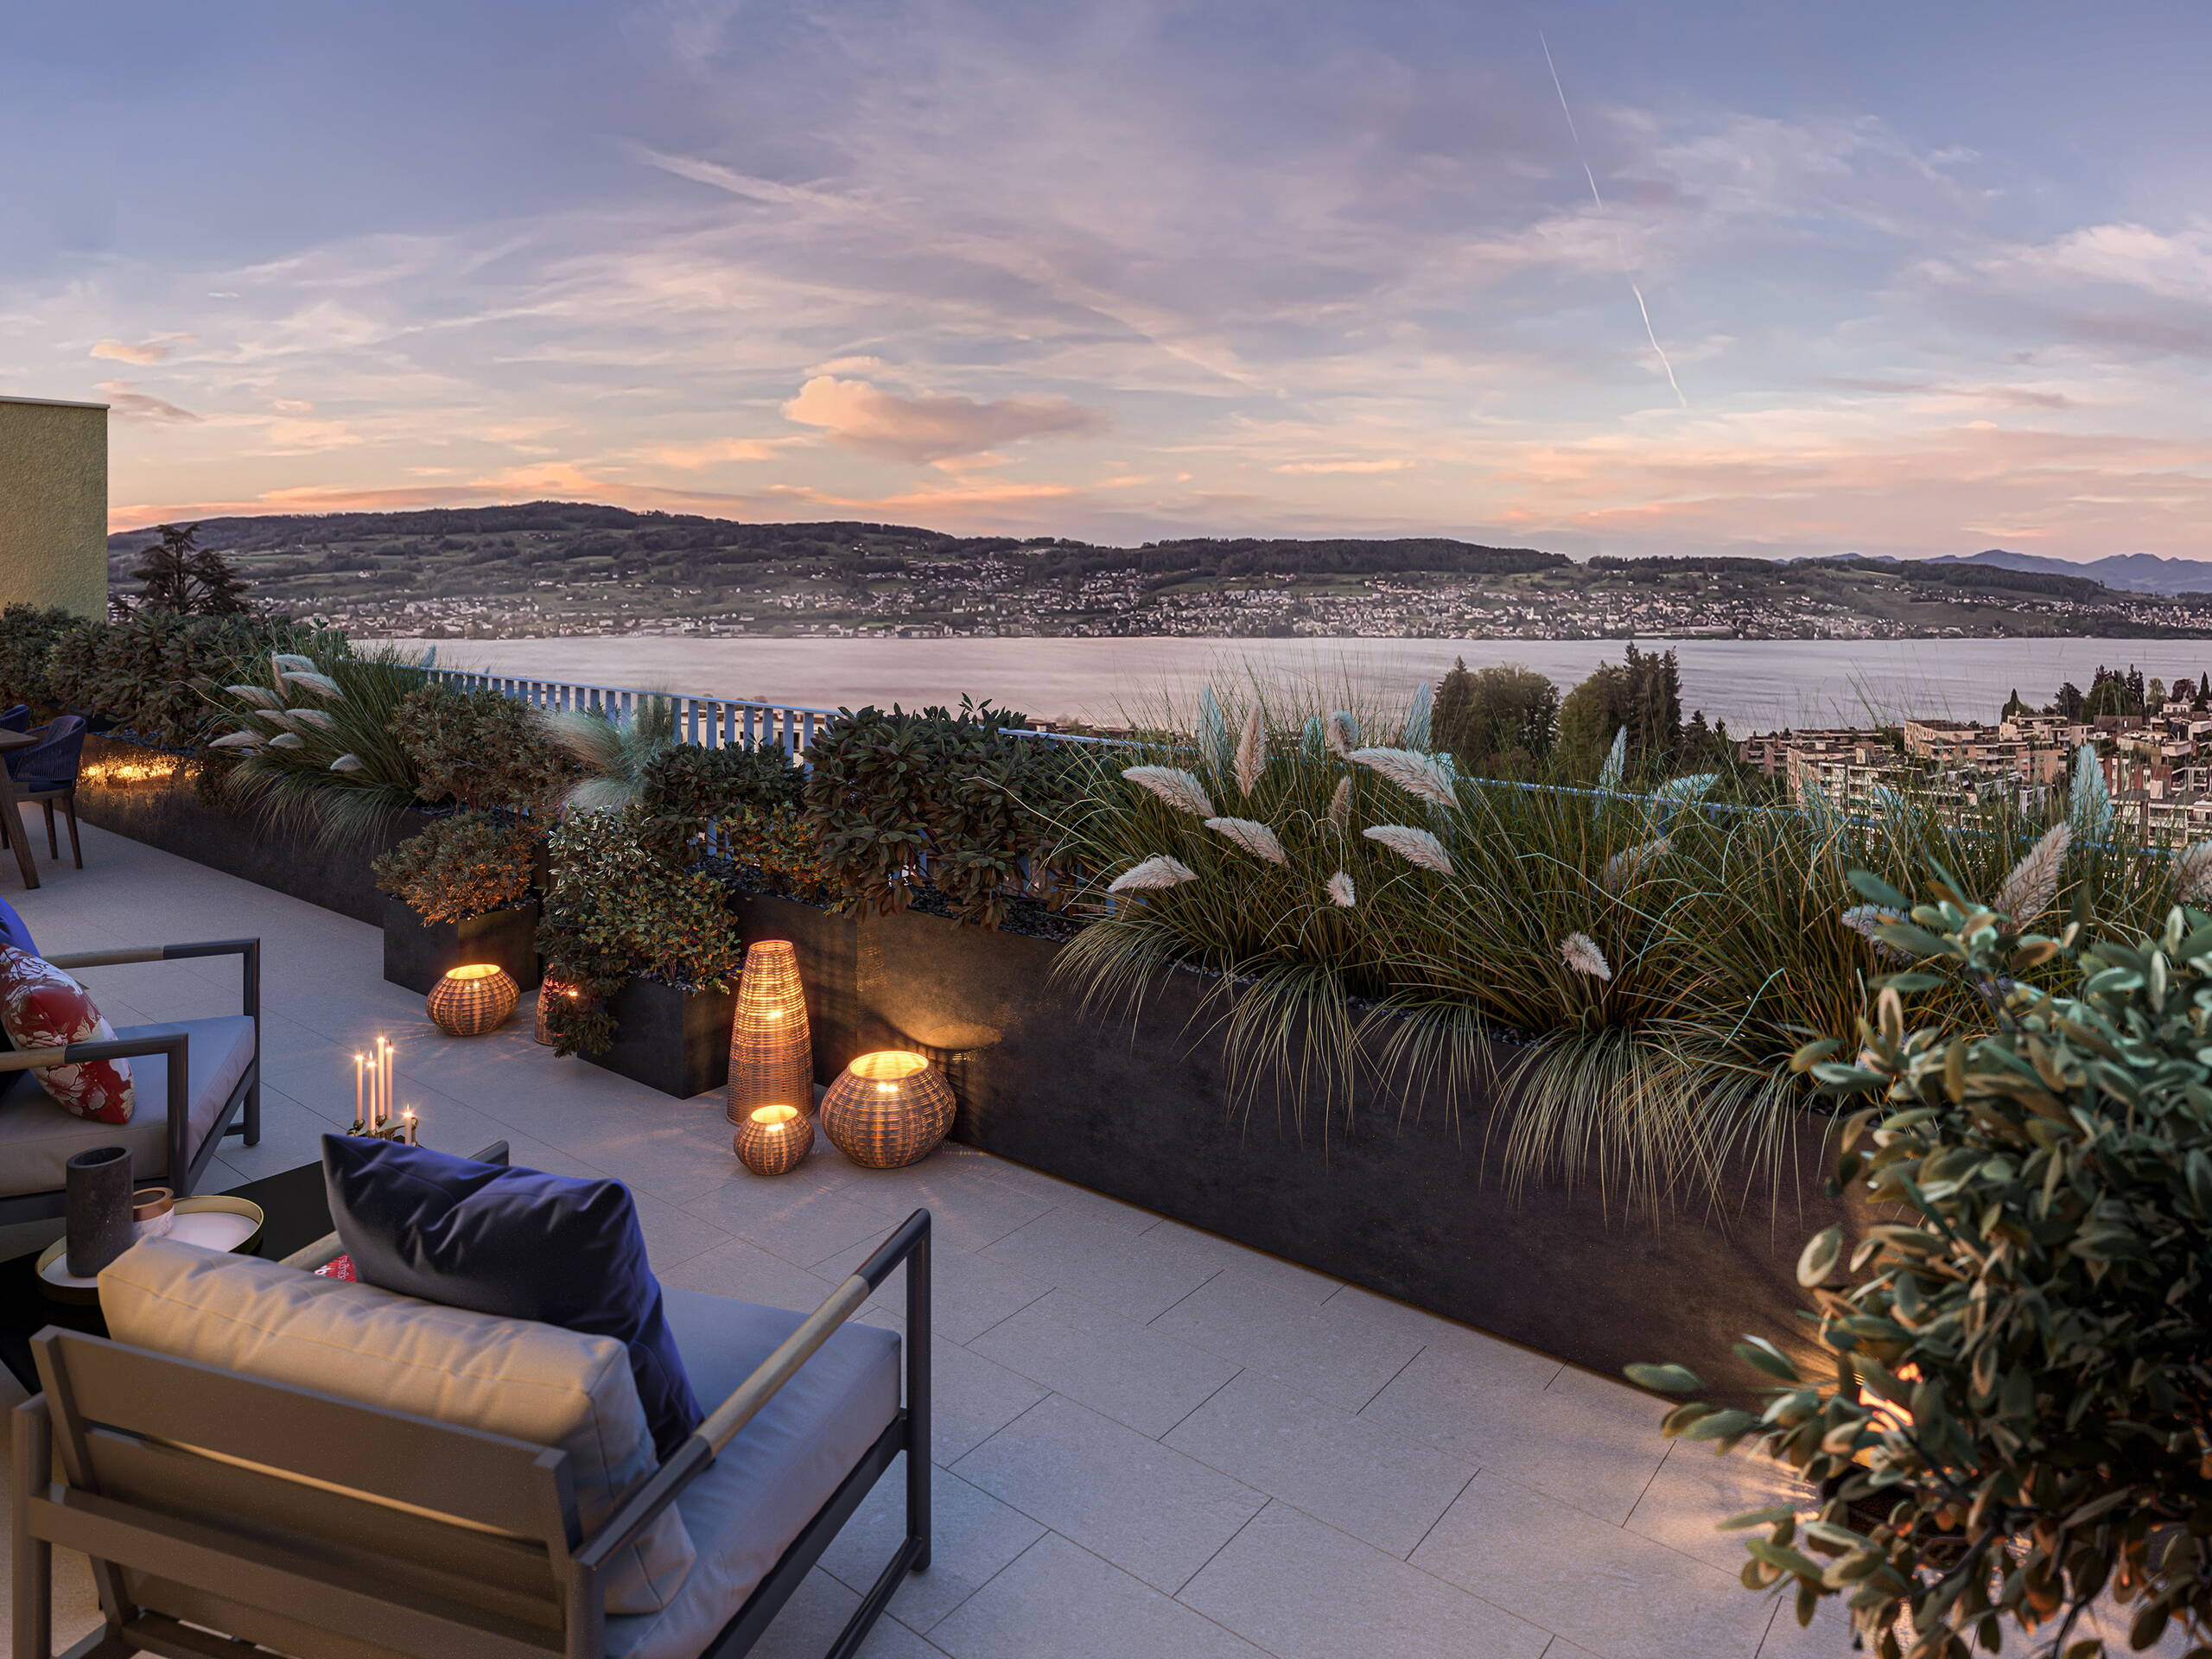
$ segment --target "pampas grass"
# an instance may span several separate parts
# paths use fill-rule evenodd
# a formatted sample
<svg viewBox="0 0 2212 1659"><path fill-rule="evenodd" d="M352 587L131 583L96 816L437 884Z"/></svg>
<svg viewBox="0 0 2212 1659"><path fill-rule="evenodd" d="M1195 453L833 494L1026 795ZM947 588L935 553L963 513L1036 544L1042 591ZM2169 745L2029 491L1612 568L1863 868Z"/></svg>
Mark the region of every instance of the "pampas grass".
<svg viewBox="0 0 2212 1659"><path fill-rule="evenodd" d="M1669 838L1660 836L1624 849L1607 858L1599 879L1599 885L1606 893L1618 896L1637 880L1646 866L1665 856L1671 848Z"/></svg>
<svg viewBox="0 0 2212 1659"><path fill-rule="evenodd" d="M1141 766L1124 768L1120 775L1146 789L1179 810L1205 821L1217 816L1213 804L1199 779L1187 770L1158 766Z"/></svg>
<svg viewBox="0 0 2212 1659"><path fill-rule="evenodd" d="M1253 855L1276 865L1287 865L1287 855L1278 836L1267 824L1250 819L1225 817L1217 817L1205 820L1205 826Z"/></svg>
<svg viewBox="0 0 2212 1659"><path fill-rule="evenodd" d="M2072 834L2070 825L2063 823L2052 828L2009 871L1995 896L1992 907L2017 924L2026 924L2047 911L2056 899L2062 869Z"/></svg>
<svg viewBox="0 0 2212 1659"><path fill-rule="evenodd" d="M1109 883L1105 891L1115 894L1133 891L1158 891L1195 880L1195 873L1180 861L1168 855L1157 855L1135 865Z"/></svg>
<svg viewBox="0 0 2212 1659"><path fill-rule="evenodd" d="M1448 876L1455 872L1451 856L1437 836L1427 831L1404 825L1376 825L1363 830L1363 836L1389 849L1413 864Z"/></svg>
<svg viewBox="0 0 2212 1659"><path fill-rule="evenodd" d="M1332 795L1325 814L1325 821L1335 834L1341 836L1349 832L1352 797L1352 779L1347 776L1338 781Z"/></svg>
<svg viewBox="0 0 2212 1659"><path fill-rule="evenodd" d="M1338 906L1349 908L1356 906L1357 900L1355 883L1350 874L1340 869L1332 874L1325 885L1325 890L1332 903Z"/></svg>
<svg viewBox="0 0 2212 1659"><path fill-rule="evenodd" d="M2173 856L2171 868L2171 880L2176 899L2185 904L2198 903L2212 893L2212 841L2202 841L2192 844Z"/></svg>
<svg viewBox="0 0 2212 1659"><path fill-rule="evenodd" d="M1399 748L1370 747L1354 750L1346 758L1370 769L1420 798L1438 805L1449 806L1456 803L1451 774L1441 759Z"/></svg>
<svg viewBox="0 0 2212 1659"><path fill-rule="evenodd" d="M1249 709L1236 747L1234 760L1235 779L1240 795L1249 799L1256 789L1266 765L1267 737L1262 708L1255 702Z"/></svg>
<svg viewBox="0 0 2212 1659"><path fill-rule="evenodd" d="M1583 932L1575 931L1568 934L1560 942L1559 953L1561 960L1575 972L1603 981L1611 982L1612 971L1603 953L1594 941Z"/></svg>

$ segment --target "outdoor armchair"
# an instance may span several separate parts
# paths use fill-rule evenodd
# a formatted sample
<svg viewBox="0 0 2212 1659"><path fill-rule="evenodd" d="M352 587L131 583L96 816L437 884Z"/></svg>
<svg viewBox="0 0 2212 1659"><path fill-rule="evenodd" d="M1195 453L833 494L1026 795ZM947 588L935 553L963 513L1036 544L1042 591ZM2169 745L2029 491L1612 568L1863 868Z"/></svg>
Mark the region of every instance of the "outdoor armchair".
<svg viewBox="0 0 2212 1659"><path fill-rule="evenodd" d="M51 857L59 859L55 810L57 802L66 810L74 867L83 868L74 799L87 723L80 715L63 715L28 733L39 740L31 746L9 751L4 759L18 803L42 804ZM0 837L11 836L21 826L6 821L9 815L0 812Z"/></svg>
<svg viewBox="0 0 2212 1659"><path fill-rule="evenodd" d="M242 1005L240 1014L120 1027L111 1040L73 1044L60 1049L0 1051L0 1224L48 1219L64 1214L64 1170L69 1156L94 1147L122 1144L131 1148L136 1181L162 1181L182 1198L192 1193L225 1137L238 1134L250 1147L259 1141L260 941L240 939L65 954L46 959L71 972L103 966L237 955L241 962ZM53 1100L28 1072L34 1067L115 1058L131 1060L137 1102L130 1122L119 1125L78 1117Z"/></svg>
<svg viewBox="0 0 2212 1659"><path fill-rule="evenodd" d="M505 1321L461 1363L441 1357L484 1316L327 1281L302 1291L293 1272L335 1253L334 1238L279 1263L170 1256L202 1278L229 1272L249 1282L237 1363L209 1364L153 1348L49 1328L33 1341L44 1392L16 1410L14 1427L16 1659L52 1656L50 1571L55 1545L90 1555L105 1622L72 1659L209 1658L248 1642L304 1659L727 1659L747 1654L874 1484L903 1452L906 1474L905 1535L825 1657L850 1659L906 1573L927 1566L930 1549L930 1216L919 1211L808 1316L670 1289L666 1308L696 1387L721 1402L659 1467L606 1500L595 1525L579 1522L599 1428L566 1450L460 1424L455 1405L415 1415L381 1403L386 1387L419 1388L425 1368L449 1379L436 1398L512 1399L515 1383L486 1378L505 1348L530 1348L540 1393L562 1382L543 1367L563 1346L620 1371L624 1405L638 1412L618 1344L524 1321ZM349 1316L360 1309L399 1321L391 1358L350 1349L326 1361L350 1398L246 1373L264 1369L270 1296ZM679 1514L696 1554L652 1613L609 1615L609 1586L671 1510ZM899 1265L906 1266L906 1334L847 1322ZM165 1245L156 1239L130 1251L103 1275L103 1302L118 1302L134 1257Z"/></svg>

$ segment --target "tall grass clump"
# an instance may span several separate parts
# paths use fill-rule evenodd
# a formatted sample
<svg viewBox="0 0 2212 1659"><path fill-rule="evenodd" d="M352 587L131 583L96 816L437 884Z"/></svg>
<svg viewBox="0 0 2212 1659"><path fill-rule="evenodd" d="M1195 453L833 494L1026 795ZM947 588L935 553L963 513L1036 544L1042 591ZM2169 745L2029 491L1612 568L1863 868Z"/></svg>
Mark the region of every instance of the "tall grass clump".
<svg viewBox="0 0 2212 1659"><path fill-rule="evenodd" d="M1205 1015L1218 1024L1241 1099L1269 1087L1289 1109L1331 1118L1359 1094L1460 1099L1485 1086L1511 1103L1488 1147L1510 1179L1586 1180L1633 1207L1733 1200L1749 1183L1779 1181L1807 1092L1789 1058L1806 1041L1850 1034L1872 977L1901 966L1847 884L1853 868L1902 883L1934 858L1983 892L2012 887L2052 923L2141 924L2212 882L2212 847L2146 853L2116 831L2093 763L2047 813L2000 803L1963 809L1901 788L1874 814L1849 814L1811 793L1799 809L1745 805L1729 773L1702 772L1594 789L1469 778L1427 746L1427 708L1331 708L1300 691L1258 684L1201 696L1179 738L1100 755L1065 826L1067 857L1093 874L1083 904L1090 919L1060 963L1090 1001L1132 1007L1162 969L1194 967L1211 976ZM1599 778L1614 785L1624 758L1616 742Z"/></svg>

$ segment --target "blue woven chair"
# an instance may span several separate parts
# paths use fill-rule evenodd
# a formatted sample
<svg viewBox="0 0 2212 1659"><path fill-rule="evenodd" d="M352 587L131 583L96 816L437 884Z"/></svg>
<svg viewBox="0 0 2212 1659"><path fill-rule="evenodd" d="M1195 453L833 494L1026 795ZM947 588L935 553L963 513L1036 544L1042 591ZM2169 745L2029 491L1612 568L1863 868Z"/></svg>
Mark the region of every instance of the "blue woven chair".
<svg viewBox="0 0 2212 1659"><path fill-rule="evenodd" d="M28 704L19 703L0 712L0 730L16 733L25 733L29 731L32 710Z"/></svg>
<svg viewBox="0 0 2212 1659"><path fill-rule="evenodd" d="M40 740L31 746L10 752L4 760L19 802L37 802L43 805L51 858L59 859L55 806L59 802L67 814L73 865L84 868L73 800L86 734L86 721L74 715L60 716L33 733ZM0 823L0 837L11 838L21 824Z"/></svg>

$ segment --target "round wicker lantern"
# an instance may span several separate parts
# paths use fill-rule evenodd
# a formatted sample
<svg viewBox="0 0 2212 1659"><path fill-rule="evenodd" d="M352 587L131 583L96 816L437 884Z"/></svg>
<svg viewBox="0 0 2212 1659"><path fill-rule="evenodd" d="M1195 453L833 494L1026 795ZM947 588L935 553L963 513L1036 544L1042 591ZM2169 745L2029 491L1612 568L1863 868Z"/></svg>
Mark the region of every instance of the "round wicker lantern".
<svg viewBox="0 0 2212 1659"><path fill-rule="evenodd" d="M737 1126L732 1147L745 1167L755 1175L773 1176L785 1173L802 1162L812 1147L814 1138L813 1119L796 1108L786 1104L772 1104L753 1109Z"/></svg>
<svg viewBox="0 0 2212 1659"><path fill-rule="evenodd" d="M440 1030L452 1036L471 1036L488 1033L504 1023L516 1009L520 993L515 981L502 969L491 963L461 966L445 974L425 999L429 1015Z"/></svg>
<svg viewBox="0 0 2212 1659"><path fill-rule="evenodd" d="M794 946L787 940L764 940L748 946L734 1002L726 1097L726 1116L733 1124L743 1124L754 1107L789 1103L805 1114L814 1103L813 1074L809 1020Z"/></svg>
<svg viewBox="0 0 2212 1659"><path fill-rule="evenodd" d="M549 1046L556 1045L557 1039L551 1028L550 1014L552 1006L562 1000L582 1001L582 994L575 987L550 979L544 979L539 985L535 1005L534 1039L537 1043Z"/></svg>
<svg viewBox="0 0 2212 1659"><path fill-rule="evenodd" d="M952 1126L956 1104L949 1082L924 1055L909 1052L888 1051L861 1056L829 1088L819 1110L823 1131L834 1145L856 1164L873 1168L893 1168L916 1162L933 1151Z"/></svg>

